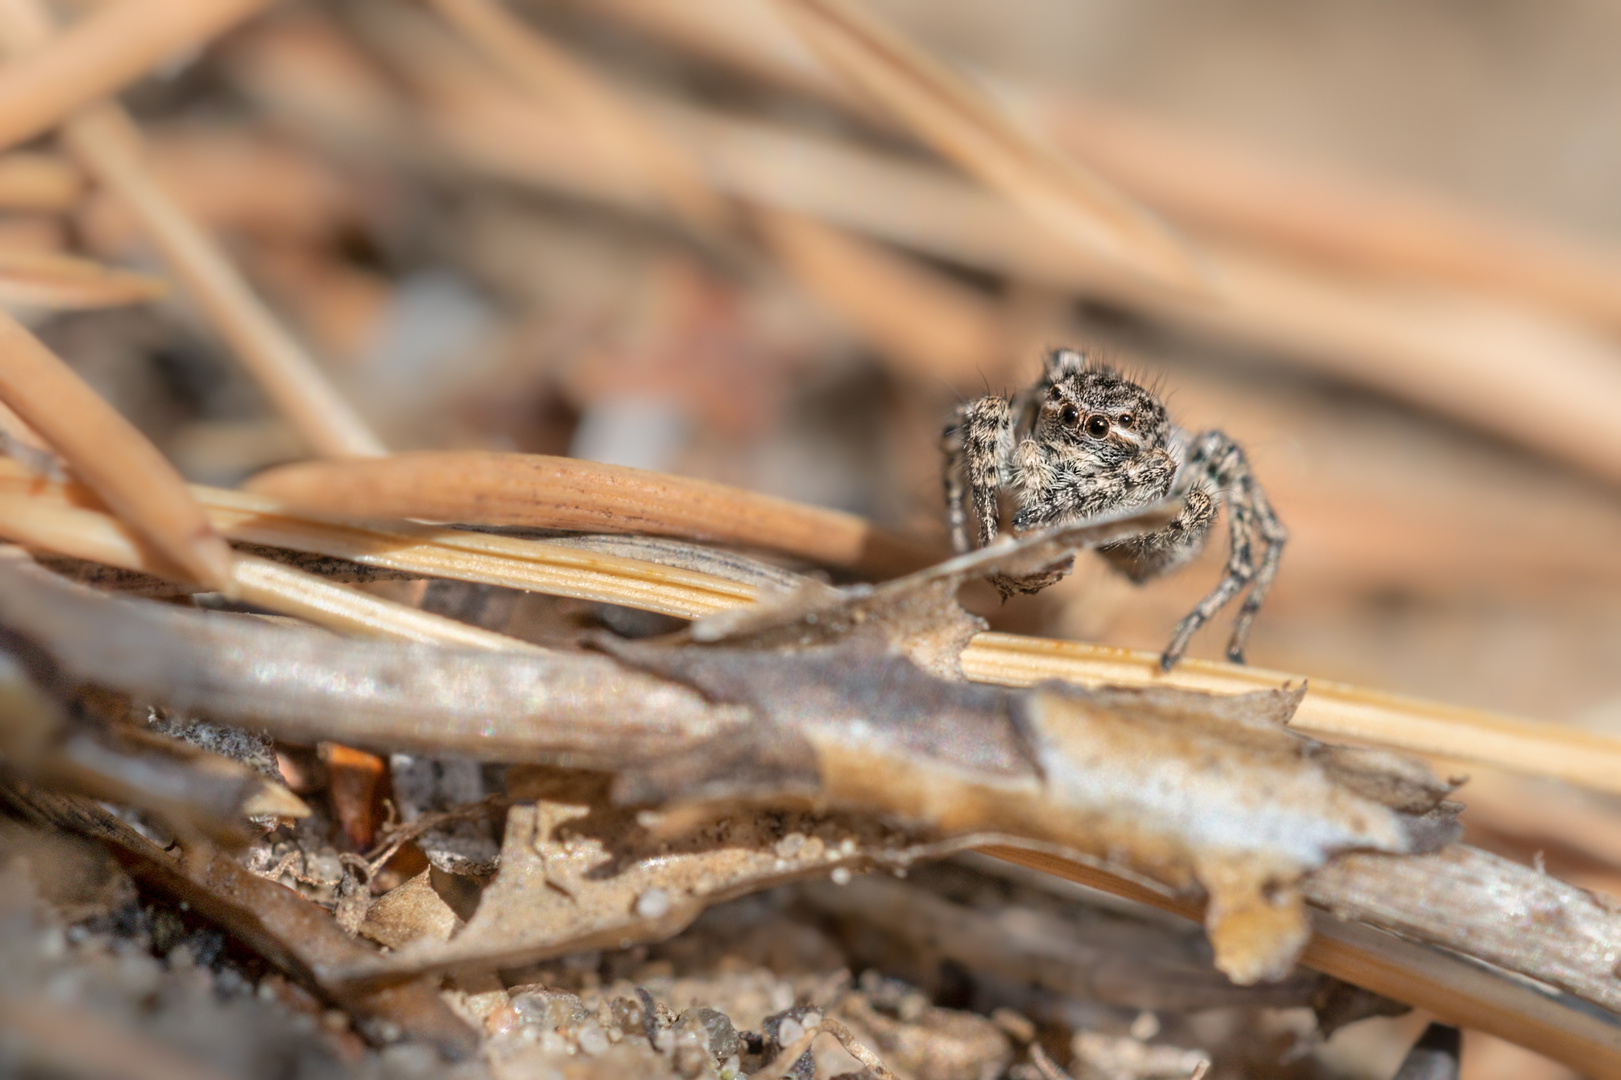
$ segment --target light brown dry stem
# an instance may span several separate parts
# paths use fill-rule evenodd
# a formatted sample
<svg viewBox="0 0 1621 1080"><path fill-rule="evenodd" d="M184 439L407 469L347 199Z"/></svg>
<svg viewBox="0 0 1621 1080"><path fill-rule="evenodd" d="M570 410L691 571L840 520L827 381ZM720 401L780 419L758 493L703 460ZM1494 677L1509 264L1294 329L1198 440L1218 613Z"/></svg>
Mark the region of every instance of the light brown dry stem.
<svg viewBox="0 0 1621 1080"><path fill-rule="evenodd" d="M177 472L139 431L104 401L65 364L10 316L0 312L0 398L37 431L116 515L147 540L188 577L215 589L229 590L231 551L214 531Z"/></svg>
<svg viewBox="0 0 1621 1080"><path fill-rule="evenodd" d="M0 208L13 211L60 212L76 207L84 194L85 185L82 173L58 155L36 152L17 151L0 156Z"/></svg>
<svg viewBox="0 0 1621 1080"><path fill-rule="evenodd" d="M390 601L260 558L238 554L231 557L222 590L239 599L280 613L296 616L340 632L465 648L535 651L528 643ZM119 521L103 513L8 493L0 495L0 535L27 547L170 578L190 578L160 555L149 549Z"/></svg>
<svg viewBox="0 0 1621 1080"><path fill-rule="evenodd" d="M316 364L268 310L219 247L155 181L140 160L140 136L134 124L117 104L105 104L84 109L63 123L62 138L79 163L127 204L150 238L275 405L318 452L330 456L365 456L387 453L379 440L329 383ZM0 37L7 53L23 58L20 64L61 51L63 38L53 38L50 18L38 0L0 0ZM227 6L216 0L210 5L196 4L197 10ZM150 14L154 22L162 22L164 11Z"/></svg>
<svg viewBox="0 0 1621 1080"><path fill-rule="evenodd" d="M45 132L77 110L116 93L164 63L202 45L268 4L268 0L124 0L103 4L68 28L50 48L36 52L0 68L0 147L10 147Z"/></svg>
<svg viewBox="0 0 1621 1080"><path fill-rule="evenodd" d="M530 25L516 18L492 0L431 0L432 6L505 75L546 107L557 109L628 176L640 181L690 225L707 232L725 229L730 213L687 150L654 124L608 82Z"/></svg>
<svg viewBox="0 0 1621 1080"><path fill-rule="evenodd" d="M168 292L168 284L158 277L113 268L87 259L49 252L11 249L0 251L0 304L53 310L82 310L127 305L160 298Z"/></svg>
<svg viewBox="0 0 1621 1080"><path fill-rule="evenodd" d="M444 452L423 451L372 461L312 462L281 467L261 474L245 485L250 492L272 496L299 513L351 519L417 518L440 521L676 536L769 549L881 577L921 568L943 554L931 546L881 530L854 515L791 502L716 483L569 458L474 451Z"/></svg>
<svg viewBox="0 0 1621 1080"><path fill-rule="evenodd" d="M1191 226L1371 272L1418 276L1440 283L1490 291L1609 325L1621 321L1621 259L1615 252L1486 210L1464 207L1420 191L1333 170L1112 104L1045 93L998 78L985 83L1009 108L1133 196ZM795 92L811 95L881 123L887 118L827 70L777 18L752 0L712 0L703 4L670 4L655 0L598 0L593 8L685 50Z"/></svg>
<svg viewBox="0 0 1621 1080"><path fill-rule="evenodd" d="M833 70L859 87L925 143L1071 241L1127 275L1178 293L1204 294L1209 284L1197 251L1146 209L1073 160L1056 153L1038 137L1022 129L975 86L853 0L776 0L775 7Z"/></svg>

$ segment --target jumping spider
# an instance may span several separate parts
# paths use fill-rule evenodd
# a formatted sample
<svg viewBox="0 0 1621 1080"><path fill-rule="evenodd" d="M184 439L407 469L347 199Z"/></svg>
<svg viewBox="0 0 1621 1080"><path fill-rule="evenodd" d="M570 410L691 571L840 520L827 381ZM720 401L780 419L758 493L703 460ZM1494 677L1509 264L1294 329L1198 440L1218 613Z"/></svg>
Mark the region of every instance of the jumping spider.
<svg viewBox="0 0 1621 1080"><path fill-rule="evenodd" d="M959 553L990 544L999 530L998 492L1010 488L1019 506L1012 523L1016 532L1083 523L1100 515L1151 504L1168 496L1180 496L1185 504L1177 517L1161 529L1100 547L1098 552L1136 584L1184 565L1203 549L1221 501L1227 504L1231 542L1224 578L1179 624L1160 661L1168 671L1182 656L1192 635L1247 586L1250 590L1236 618L1227 656L1240 664L1251 624L1271 585L1288 535L1257 482L1239 445L1219 430L1193 436L1173 423L1153 393L1073 350L1058 349L1048 355L1042 380L1013 399L991 395L958 405L943 433L945 495L953 544ZM1004 596L1037 591L1067 573L1067 567L1022 578L992 578ZM963 474L978 535L970 538ZM1256 536L1265 549L1256 557Z"/></svg>

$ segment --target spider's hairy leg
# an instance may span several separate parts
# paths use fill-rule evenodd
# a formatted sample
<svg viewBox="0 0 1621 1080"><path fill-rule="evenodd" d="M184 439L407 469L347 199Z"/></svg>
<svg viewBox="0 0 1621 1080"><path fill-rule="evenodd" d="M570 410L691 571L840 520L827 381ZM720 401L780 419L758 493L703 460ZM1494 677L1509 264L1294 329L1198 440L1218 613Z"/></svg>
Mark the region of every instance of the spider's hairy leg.
<svg viewBox="0 0 1621 1080"><path fill-rule="evenodd" d="M1160 529L1098 548L1100 554L1135 584L1140 584L1177 568L1197 556L1204 546L1217 512L1217 501L1203 488L1195 487L1185 494L1183 507L1176 517Z"/></svg>
<svg viewBox="0 0 1621 1080"><path fill-rule="evenodd" d="M1259 486L1247 472L1242 481L1243 495L1250 501L1255 521L1267 546L1255 574L1253 584L1234 622L1233 632L1227 650L1228 658L1236 663L1244 663L1244 651L1248 635L1256 613L1264 602L1276 574L1284 546L1290 536Z"/></svg>
<svg viewBox="0 0 1621 1080"><path fill-rule="evenodd" d="M1180 622L1161 659L1162 670L1169 670L1182 656L1192 636L1251 581L1269 586L1287 536L1252 476L1248 463L1240 447L1222 432L1208 432L1200 436L1189 459L1189 467L1202 470L1227 504L1230 533L1230 549L1223 580ZM1245 639L1260 599L1245 605L1250 609L1248 619L1241 613L1228 648L1228 659L1242 664ZM1258 524L1262 540L1268 548L1258 566L1254 551Z"/></svg>
<svg viewBox="0 0 1621 1080"><path fill-rule="evenodd" d="M987 396L956 406L941 439L945 455L945 494L954 548L961 553L972 546L986 547L995 537L999 526L997 493L1001 476L1012 453L1014 420L1011 401L999 396ZM977 544L971 544L964 513L962 481L965 474L973 517L977 523Z"/></svg>

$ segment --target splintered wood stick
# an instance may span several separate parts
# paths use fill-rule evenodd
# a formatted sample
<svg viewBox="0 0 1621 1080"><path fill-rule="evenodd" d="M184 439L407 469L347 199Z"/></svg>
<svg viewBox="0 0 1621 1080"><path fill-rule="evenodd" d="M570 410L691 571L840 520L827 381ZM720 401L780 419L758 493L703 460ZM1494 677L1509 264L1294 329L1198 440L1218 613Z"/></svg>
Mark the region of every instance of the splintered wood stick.
<svg viewBox="0 0 1621 1080"><path fill-rule="evenodd" d="M387 453L381 442L324 376L314 361L269 311L212 238L157 184L140 160L139 133L119 106L105 103L76 113L62 124L62 138L81 165L129 206L147 234L275 405L317 452L327 456L373 456ZM25 59L54 53L62 47L39 0L0 0L0 38L7 53Z"/></svg>
<svg viewBox="0 0 1621 1080"><path fill-rule="evenodd" d="M1430 1011L1457 1025L1492 1032L1592 1076L1610 1076L1621 1072L1621 1034L1613 1024L1567 1006L1533 988L1489 972L1447 953L1356 922L1339 919L1320 909L1313 913L1313 933L1300 958L1303 965ZM979 848L986 854L1164 910L1196 922L1203 920L1202 903L1172 896L1117 875L1051 853L1008 846Z"/></svg>
<svg viewBox="0 0 1621 1080"><path fill-rule="evenodd" d="M101 5L69 27L51 47L17 59L0 69L0 148L12 146L47 131L75 111L115 93L167 61L201 45L268 5L269 0L119 0Z"/></svg>
<svg viewBox="0 0 1621 1080"><path fill-rule="evenodd" d="M114 513L193 579L217 590L230 590L232 553L223 539L216 533L176 470L139 431L95 393L83 380L12 317L0 311L0 398L49 444Z"/></svg>

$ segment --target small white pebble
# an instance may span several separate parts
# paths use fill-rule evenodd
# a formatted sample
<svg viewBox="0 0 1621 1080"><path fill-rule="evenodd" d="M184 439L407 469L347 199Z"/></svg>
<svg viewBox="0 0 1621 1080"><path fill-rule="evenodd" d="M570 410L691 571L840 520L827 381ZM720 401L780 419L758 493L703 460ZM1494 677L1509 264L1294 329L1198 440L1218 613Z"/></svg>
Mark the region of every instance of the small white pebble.
<svg viewBox="0 0 1621 1080"><path fill-rule="evenodd" d="M577 1034L577 1040L580 1050L588 1056L596 1057L606 1053L610 1046L610 1042L607 1035L599 1025L592 1023L581 1027Z"/></svg>
<svg viewBox="0 0 1621 1080"><path fill-rule="evenodd" d="M853 855L857 849L856 841L853 838L847 837L840 841L839 848L841 854L846 856Z"/></svg>
<svg viewBox="0 0 1621 1080"><path fill-rule="evenodd" d="M806 843L805 835L797 831L788 833L775 844L775 854L782 859L794 859Z"/></svg>
<svg viewBox="0 0 1621 1080"><path fill-rule="evenodd" d="M669 893L661 888L654 888L646 891L638 897L635 906L635 911L638 917L650 919L659 919L670 912L672 904Z"/></svg>
<svg viewBox="0 0 1621 1080"><path fill-rule="evenodd" d="M835 867L831 872L830 877L833 883L840 886L848 884L852 878L852 872L846 867Z"/></svg>
<svg viewBox="0 0 1621 1080"><path fill-rule="evenodd" d="M739 1055L734 1054L727 1058L720 1068L720 1080L734 1080L739 1076L741 1068Z"/></svg>
<svg viewBox="0 0 1621 1080"><path fill-rule="evenodd" d="M769 993L772 1011L786 1010L794 1004L795 996L793 987L789 984L779 982L772 986Z"/></svg>
<svg viewBox="0 0 1621 1080"><path fill-rule="evenodd" d="M782 1020L778 1029L778 1044L786 1049L796 1043L804 1035L806 1028L798 1021L790 1017Z"/></svg>
<svg viewBox="0 0 1621 1080"><path fill-rule="evenodd" d="M821 1024L823 1018L819 1011L813 1011L805 1014L802 1019L802 1023L807 1030L816 1027Z"/></svg>
<svg viewBox="0 0 1621 1080"><path fill-rule="evenodd" d="M1129 1029L1130 1036L1140 1042L1147 1042L1160 1033L1161 1025L1156 1015L1151 1011L1143 1010L1133 1021Z"/></svg>

